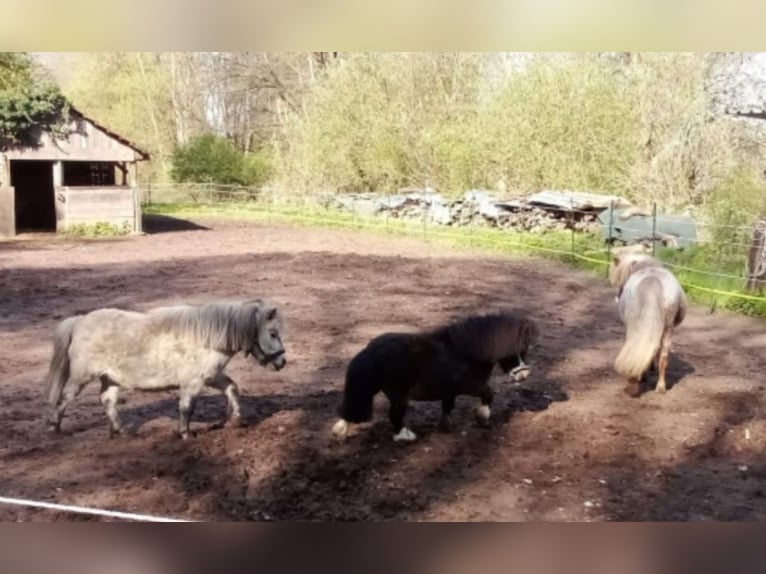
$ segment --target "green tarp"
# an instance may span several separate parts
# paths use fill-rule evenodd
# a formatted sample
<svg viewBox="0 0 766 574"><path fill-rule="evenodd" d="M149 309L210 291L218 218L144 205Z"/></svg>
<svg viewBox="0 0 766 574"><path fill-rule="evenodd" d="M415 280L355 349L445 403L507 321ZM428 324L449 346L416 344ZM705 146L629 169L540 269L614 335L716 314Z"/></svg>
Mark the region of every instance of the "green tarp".
<svg viewBox="0 0 766 574"><path fill-rule="evenodd" d="M621 219L621 215L625 214L626 209L614 209L612 215L608 209L600 213L598 217L601 227L602 235L606 241L611 237L613 241L618 241L627 244L637 243L643 241L652 241L652 233L654 228L656 241L660 242L669 247L685 248L695 243L697 236L695 221L690 217L686 216L657 214L655 226L652 216L634 215ZM611 218L611 234L610 231L610 216Z"/></svg>

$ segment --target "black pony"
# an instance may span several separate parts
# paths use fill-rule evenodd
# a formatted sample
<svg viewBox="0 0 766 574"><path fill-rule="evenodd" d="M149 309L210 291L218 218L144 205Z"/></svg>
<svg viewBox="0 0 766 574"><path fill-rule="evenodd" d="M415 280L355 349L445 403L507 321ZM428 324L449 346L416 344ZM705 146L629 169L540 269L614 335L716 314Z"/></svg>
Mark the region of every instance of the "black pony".
<svg viewBox="0 0 766 574"><path fill-rule="evenodd" d="M341 437L347 433L349 424L369 421L372 417L374 395L382 391L390 402L389 416L394 429L394 440L412 441L417 437L403 424L409 400L426 401L442 401L442 417L439 429L449 430L449 415L459 394L478 397L482 402L475 412L478 423L488 426L493 393L487 382L496 362L512 381L525 380L530 370L526 363L528 353L537 340L539 331L535 321L506 312L469 317L431 331L416 333L386 333L371 340L365 348L352 359L347 368L343 400L339 408L340 420L333 426L333 433Z"/></svg>

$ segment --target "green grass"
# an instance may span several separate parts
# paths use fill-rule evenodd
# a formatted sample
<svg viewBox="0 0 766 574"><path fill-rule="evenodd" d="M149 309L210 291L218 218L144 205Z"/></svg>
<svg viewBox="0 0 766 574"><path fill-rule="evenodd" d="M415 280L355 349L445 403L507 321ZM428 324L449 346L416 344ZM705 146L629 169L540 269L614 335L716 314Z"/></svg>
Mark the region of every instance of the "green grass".
<svg viewBox="0 0 766 574"><path fill-rule="evenodd" d="M656 255L669 265L689 293L691 299L698 303L704 304L714 308L723 308L742 314L754 316L766 316L766 297L755 297L744 292L746 247L742 246L736 249L725 249L709 244L699 244L683 251L667 249L660 250ZM719 293L708 292L703 289L715 290Z"/></svg>
<svg viewBox="0 0 766 574"><path fill-rule="evenodd" d="M600 235L567 231L552 231L544 233L523 232L478 226L460 227L447 227L410 219L405 220L375 216L364 217L307 203L300 205L271 205L259 202L216 204L178 203L153 204L144 207L144 213L184 217L207 216L277 222L313 227L358 230L376 234L412 237L442 244L519 257L542 257L566 263L605 276L608 263L608 253ZM752 316L766 316L766 297L754 297L743 292L744 253L726 252L711 245L702 244L684 250L658 249L656 256L668 264L684 286L691 301L714 308L725 309Z"/></svg>
<svg viewBox="0 0 766 574"><path fill-rule="evenodd" d="M103 238L124 236L132 232L132 227L127 223L119 226L105 222L97 222L93 224L73 224L68 226L64 232L66 236L89 238Z"/></svg>

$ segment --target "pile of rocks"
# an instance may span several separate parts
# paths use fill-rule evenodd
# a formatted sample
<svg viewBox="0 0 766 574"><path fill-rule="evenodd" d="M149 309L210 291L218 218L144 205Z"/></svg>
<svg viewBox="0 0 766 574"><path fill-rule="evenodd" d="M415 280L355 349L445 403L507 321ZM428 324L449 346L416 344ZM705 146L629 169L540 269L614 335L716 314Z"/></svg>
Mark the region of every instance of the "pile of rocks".
<svg viewBox="0 0 766 574"><path fill-rule="evenodd" d="M337 196L330 196L323 202L327 207L336 206L348 211L352 211L358 215L386 215L393 218L412 219L425 219L430 222L442 225L448 225L452 223L451 205L444 197L429 189L391 195L364 194Z"/></svg>
<svg viewBox="0 0 766 574"><path fill-rule="evenodd" d="M551 211L529 204L523 200L499 201L486 192L478 191L472 191L465 194L464 198L452 203L453 225L482 225L533 232L541 232L574 228L578 230L598 228L596 214L568 213L557 211Z"/></svg>
<svg viewBox="0 0 766 574"><path fill-rule="evenodd" d="M459 200L449 201L432 190L427 189L387 196L372 194L364 194L349 196L334 196L328 201L345 210L352 211L359 215L378 215L401 219L417 219L440 225L459 226L477 225L537 232L575 228L579 230L598 228L597 213L576 213L546 210L522 200L499 201L488 192L480 190L472 190L465 193Z"/></svg>

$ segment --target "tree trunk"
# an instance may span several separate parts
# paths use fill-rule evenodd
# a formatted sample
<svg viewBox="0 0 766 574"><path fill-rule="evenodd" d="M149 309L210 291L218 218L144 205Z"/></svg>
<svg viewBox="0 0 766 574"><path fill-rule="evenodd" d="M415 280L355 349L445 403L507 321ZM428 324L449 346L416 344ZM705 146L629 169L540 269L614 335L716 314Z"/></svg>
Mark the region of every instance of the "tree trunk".
<svg viewBox="0 0 766 574"><path fill-rule="evenodd" d="M151 97L148 92L147 76L141 53L137 53L136 57L143 82L144 85L142 91L147 107L155 135L157 148L160 158L160 163L164 173L168 173L167 157L164 148L154 106Z"/></svg>

